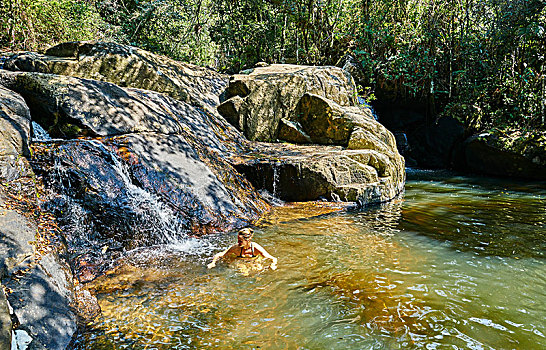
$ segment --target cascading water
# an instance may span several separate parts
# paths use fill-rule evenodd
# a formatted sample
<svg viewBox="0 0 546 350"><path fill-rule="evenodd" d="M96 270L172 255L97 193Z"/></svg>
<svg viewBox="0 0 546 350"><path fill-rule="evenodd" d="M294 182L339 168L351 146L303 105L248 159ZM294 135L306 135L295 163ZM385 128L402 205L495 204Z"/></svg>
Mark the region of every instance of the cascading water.
<svg viewBox="0 0 546 350"><path fill-rule="evenodd" d="M32 132L33 138L32 136L32 141L37 142L47 141L51 141L52 139L45 129L44 129L37 123L33 121L32 124Z"/></svg>
<svg viewBox="0 0 546 350"><path fill-rule="evenodd" d="M204 248L208 251L216 246L212 243L188 237L191 225L186 213L178 211L161 198L161 193L152 193L134 178L129 164L112 148L97 140L79 140L47 141L47 133L40 133L41 128L35 127L35 140L44 140L36 144L38 170L56 194L50 201L49 208L56 213L62 227L67 236L67 242L74 256L82 256L88 261L104 264L104 259L112 260L121 256L120 252L148 246L161 245L185 254L202 254ZM116 252L113 258L100 253L103 249Z"/></svg>
<svg viewBox="0 0 546 350"><path fill-rule="evenodd" d="M158 199L158 197L144 189L134 184L131 179L127 165L120 160L117 154L108 149L99 141L91 140L97 147L105 151L109 156L112 161L113 168L123 181L123 185L127 190L129 204L133 211L155 223L156 233L162 236L164 243L175 243L179 241L181 234L186 233L184 229L180 226L180 221L172 210Z"/></svg>

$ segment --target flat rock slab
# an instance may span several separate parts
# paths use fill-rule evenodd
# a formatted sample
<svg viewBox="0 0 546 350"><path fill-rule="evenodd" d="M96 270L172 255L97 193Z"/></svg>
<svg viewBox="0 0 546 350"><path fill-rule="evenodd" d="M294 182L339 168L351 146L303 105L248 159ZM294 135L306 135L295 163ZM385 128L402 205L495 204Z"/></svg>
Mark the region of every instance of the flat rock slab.
<svg viewBox="0 0 546 350"><path fill-rule="evenodd" d="M337 146L299 146L287 144L253 143L253 149L247 154L229 159L234 166L248 177L257 188L265 189L281 199L289 201L304 201L324 199L332 201L350 201L357 202L363 205L388 201L396 196L403 190L404 178L400 177L395 182L389 174L382 174L376 170L389 163L388 159L382 154L374 150L347 150Z"/></svg>

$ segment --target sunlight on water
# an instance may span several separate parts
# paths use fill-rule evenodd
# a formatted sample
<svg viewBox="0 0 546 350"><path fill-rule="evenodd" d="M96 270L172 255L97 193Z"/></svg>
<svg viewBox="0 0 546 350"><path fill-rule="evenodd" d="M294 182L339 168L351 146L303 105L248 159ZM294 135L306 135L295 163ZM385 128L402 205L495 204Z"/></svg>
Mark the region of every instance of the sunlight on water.
<svg viewBox="0 0 546 350"><path fill-rule="evenodd" d="M264 261L263 270L248 274L236 264L221 264L213 270L206 270L206 263L214 253L235 242L235 235L215 236L200 240L191 240L167 247L157 247L135 251L118 270L93 283L104 314L77 339L74 349L404 349L408 348L493 349L537 349L546 347L546 269L543 252L546 212L546 188L539 186L501 185L481 179L445 177L438 179L420 179L408 181L405 198L362 211L337 212L324 207L313 210L307 205L301 207L277 208L257 231L254 239L279 258L279 269L273 272Z"/></svg>

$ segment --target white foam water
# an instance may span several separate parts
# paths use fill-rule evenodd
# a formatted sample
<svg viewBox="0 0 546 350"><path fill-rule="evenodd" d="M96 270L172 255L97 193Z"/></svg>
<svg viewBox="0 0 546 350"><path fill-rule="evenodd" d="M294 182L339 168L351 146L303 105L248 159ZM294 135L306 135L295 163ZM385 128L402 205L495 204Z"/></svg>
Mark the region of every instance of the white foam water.
<svg viewBox="0 0 546 350"><path fill-rule="evenodd" d="M38 142L47 141L51 141L52 139L45 129L42 128L39 124L34 121L32 121L32 141Z"/></svg>

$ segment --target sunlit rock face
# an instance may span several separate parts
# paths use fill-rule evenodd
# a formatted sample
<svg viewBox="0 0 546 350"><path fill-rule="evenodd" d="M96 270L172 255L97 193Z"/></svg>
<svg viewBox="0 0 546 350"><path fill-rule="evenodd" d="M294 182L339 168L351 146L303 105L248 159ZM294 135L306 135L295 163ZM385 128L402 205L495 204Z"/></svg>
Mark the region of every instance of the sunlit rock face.
<svg viewBox="0 0 546 350"><path fill-rule="evenodd" d="M228 77L203 67L177 61L142 50L135 47L113 43L97 42L71 42L60 44L47 50L45 55L34 53L22 53L13 56L5 62L4 69L18 71L38 72L72 76L110 82L123 87L132 87L160 92L173 98L209 109L215 108L219 102L219 96L227 85Z"/></svg>
<svg viewBox="0 0 546 350"><path fill-rule="evenodd" d="M254 68L231 77L224 96L226 100L218 108L219 112L231 123L240 129L249 140L273 142L277 139L279 125L282 119L292 119L292 115L302 96L306 93L314 94L328 98L342 106L354 106L356 102L356 88L350 75L338 67L319 67L288 65L271 65L266 67Z"/></svg>
<svg viewBox="0 0 546 350"><path fill-rule="evenodd" d="M295 201L324 199L359 202L363 205L391 200L402 190L405 180L404 159L398 152L394 135L374 119L369 109L356 105L355 94L356 88L350 75L338 67L312 67L288 65L272 65L246 71L232 77L224 95L227 99L218 108L219 113L251 140L274 142L278 141L310 146L306 147L255 143L253 156L235 159L237 166L258 188L266 188L282 198ZM330 145L342 146L337 149L329 148Z"/></svg>

